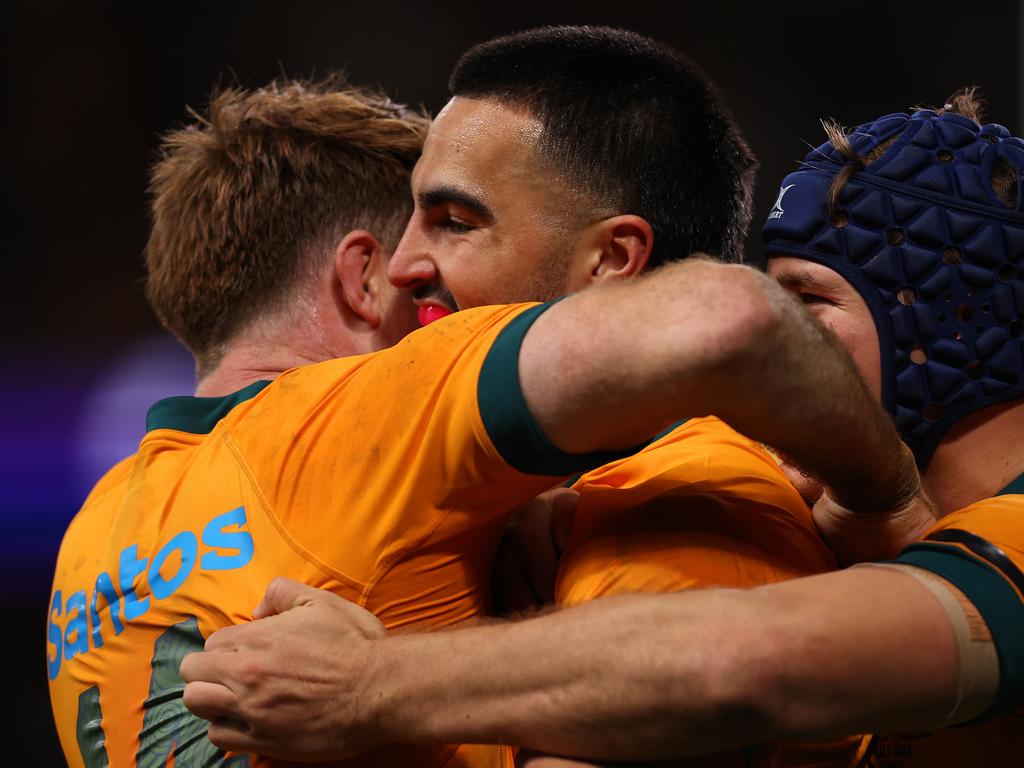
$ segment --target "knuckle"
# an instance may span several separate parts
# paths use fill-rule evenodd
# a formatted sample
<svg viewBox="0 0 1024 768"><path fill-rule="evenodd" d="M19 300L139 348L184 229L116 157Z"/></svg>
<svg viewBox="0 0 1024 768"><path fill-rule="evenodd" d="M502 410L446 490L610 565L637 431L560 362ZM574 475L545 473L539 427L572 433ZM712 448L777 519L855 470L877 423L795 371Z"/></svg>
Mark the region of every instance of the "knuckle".
<svg viewBox="0 0 1024 768"><path fill-rule="evenodd" d="M229 645L232 637L234 626L228 625L217 630L207 638L204 644L204 650L208 651L212 651Z"/></svg>
<svg viewBox="0 0 1024 768"><path fill-rule="evenodd" d="M268 668L259 657L246 655L248 656L238 660L238 668L237 672L240 682L248 688L257 688L265 681L268 676Z"/></svg>

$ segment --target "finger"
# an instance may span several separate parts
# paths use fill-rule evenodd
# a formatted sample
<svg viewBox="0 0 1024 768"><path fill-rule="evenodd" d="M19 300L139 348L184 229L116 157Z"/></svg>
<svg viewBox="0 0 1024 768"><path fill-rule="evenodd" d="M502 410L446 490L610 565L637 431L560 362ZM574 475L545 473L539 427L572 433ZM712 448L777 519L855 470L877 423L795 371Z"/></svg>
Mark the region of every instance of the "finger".
<svg viewBox="0 0 1024 768"><path fill-rule="evenodd" d="M217 630L207 638L204 647L204 651L226 653L234 652L244 647L251 648L256 646L259 637L262 633L262 628L255 621L244 624L228 625Z"/></svg>
<svg viewBox="0 0 1024 768"><path fill-rule="evenodd" d="M230 718L241 721L241 703L238 697L226 686L215 683L199 681L188 683L185 687L183 695L183 702L192 714L207 720L214 721L220 718Z"/></svg>
<svg viewBox="0 0 1024 768"><path fill-rule="evenodd" d="M236 678L234 671L234 666L237 662L237 653L206 652L189 653L184 658L180 666L179 673L184 682L188 683L197 682L213 683L236 688L233 682Z"/></svg>
<svg viewBox="0 0 1024 768"><path fill-rule="evenodd" d="M318 594L319 590L286 577L277 577L269 584L264 596L253 612L253 617L259 619L285 612L306 602L312 597L309 593Z"/></svg>
<svg viewBox="0 0 1024 768"><path fill-rule="evenodd" d="M202 657L202 652L198 652L188 654L184 656L179 669L179 673L183 680L187 683L202 679L199 674L199 670L196 664L201 664L196 657Z"/></svg>
<svg viewBox="0 0 1024 768"><path fill-rule="evenodd" d="M267 751L244 722L228 718L223 718L211 722L208 729L208 739L215 746L225 751L242 752L260 752L266 755Z"/></svg>

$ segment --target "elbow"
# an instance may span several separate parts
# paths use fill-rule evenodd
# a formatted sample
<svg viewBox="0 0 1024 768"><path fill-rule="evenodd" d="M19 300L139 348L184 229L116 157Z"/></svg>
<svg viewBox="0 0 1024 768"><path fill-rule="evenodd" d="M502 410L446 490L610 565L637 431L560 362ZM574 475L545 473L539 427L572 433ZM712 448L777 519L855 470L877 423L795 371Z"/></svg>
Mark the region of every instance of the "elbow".
<svg viewBox="0 0 1024 768"><path fill-rule="evenodd" d="M705 310L716 321L708 325L709 338L705 339L705 346L711 356L707 363L712 370L717 369L729 375L755 364L773 348L776 339L785 334L788 323L792 321L792 302L782 289L761 272L746 266L709 263L708 280L703 294L706 303Z"/></svg>

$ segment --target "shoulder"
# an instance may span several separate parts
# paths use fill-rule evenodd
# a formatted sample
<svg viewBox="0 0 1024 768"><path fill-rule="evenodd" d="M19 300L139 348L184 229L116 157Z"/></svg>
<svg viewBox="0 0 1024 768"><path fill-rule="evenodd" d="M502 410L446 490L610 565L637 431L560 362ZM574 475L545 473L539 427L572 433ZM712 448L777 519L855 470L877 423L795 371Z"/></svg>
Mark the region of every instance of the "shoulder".
<svg viewBox="0 0 1024 768"><path fill-rule="evenodd" d="M956 586L977 608L988 626L997 648L1000 662L1000 691L989 715L1007 711L1024 705L1024 494L1009 494L980 500L943 517L923 539L910 545L897 557L897 562L913 565L935 573Z"/></svg>
<svg viewBox="0 0 1024 768"><path fill-rule="evenodd" d="M103 539L127 489L135 466L135 454L119 462L104 474L94 487L78 512L70 522L62 540L59 558L65 558L70 554L96 550L94 543Z"/></svg>
<svg viewBox="0 0 1024 768"><path fill-rule="evenodd" d="M117 463L103 475L90 492L82 506L83 510L103 505L104 502L113 496L117 496L124 491L132 475L135 465L136 454L132 454Z"/></svg>

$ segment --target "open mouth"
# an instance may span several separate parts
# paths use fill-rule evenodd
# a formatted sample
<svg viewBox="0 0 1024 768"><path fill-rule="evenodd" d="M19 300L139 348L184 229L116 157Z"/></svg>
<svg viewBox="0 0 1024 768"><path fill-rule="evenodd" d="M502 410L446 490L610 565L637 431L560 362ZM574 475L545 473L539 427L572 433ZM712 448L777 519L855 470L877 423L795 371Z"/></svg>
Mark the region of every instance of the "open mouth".
<svg viewBox="0 0 1024 768"><path fill-rule="evenodd" d="M425 304L418 307L418 320L421 326L425 326L453 313L453 310L441 305L435 304Z"/></svg>

